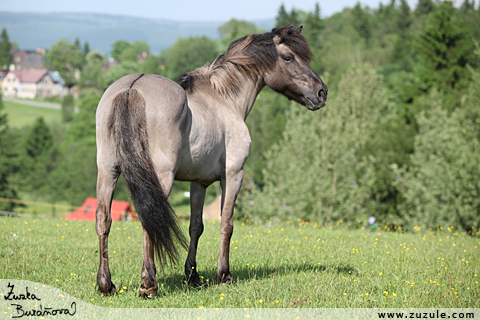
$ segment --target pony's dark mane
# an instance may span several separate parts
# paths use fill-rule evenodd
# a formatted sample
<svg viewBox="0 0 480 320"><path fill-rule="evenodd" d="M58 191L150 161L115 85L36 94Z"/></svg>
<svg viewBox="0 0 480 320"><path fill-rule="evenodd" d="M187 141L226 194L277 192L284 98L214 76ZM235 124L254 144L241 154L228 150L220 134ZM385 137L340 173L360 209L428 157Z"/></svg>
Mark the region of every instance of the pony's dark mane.
<svg viewBox="0 0 480 320"><path fill-rule="evenodd" d="M181 86L188 92L195 92L195 82L203 80L210 82L213 88L221 94L225 96L236 96L241 85L236 74L238 72L250 78L254 79L260 76L268 69L273 67L276 63L278 55L274 42L274 38L278 35L280 43L283 43L291 49L299 58L309 62L313 56L311 51L304 36L300 34L301 28L294 28L290 26L282 26L274 29L270 32L262 34L251 34L246 36L231 43L228 48L227 52L221 55L213 62L181 76L178 81Z"/></svg>

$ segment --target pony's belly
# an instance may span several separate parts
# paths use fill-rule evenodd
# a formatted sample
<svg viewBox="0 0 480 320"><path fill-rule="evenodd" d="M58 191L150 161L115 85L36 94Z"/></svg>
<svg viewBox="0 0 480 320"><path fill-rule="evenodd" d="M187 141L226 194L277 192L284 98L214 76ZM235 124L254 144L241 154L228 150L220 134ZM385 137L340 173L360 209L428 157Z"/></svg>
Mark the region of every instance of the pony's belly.
<svg viewBox="0 0 480 320"><path fill-rule="evenodd" d="M219 181L221 177L220 170L206 170L202 167L196 167L192 166L187 169L183 169L181 168L177 171L175 176L175 180L179 181L200 182L208 185L216 181Z"/></svg>
<svg viewBox="0 0 480 320"><path fill-rule="evenodd" d="M186 181L199 182L209 184L220 180L222 171L221 169L220 160L221 156L217 154L206 154L201 157L188 157L182 158L180 165L177 171L175 176L175 180L182 181Z"/></svg>

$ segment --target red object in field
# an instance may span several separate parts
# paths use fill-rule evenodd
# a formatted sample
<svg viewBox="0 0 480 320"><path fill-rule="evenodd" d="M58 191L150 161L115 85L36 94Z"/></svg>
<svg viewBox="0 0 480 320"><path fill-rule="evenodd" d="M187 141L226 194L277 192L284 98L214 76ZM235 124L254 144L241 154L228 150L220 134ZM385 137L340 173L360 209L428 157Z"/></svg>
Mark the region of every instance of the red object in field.
<svg viewBox="0 0 480 320"><path fill-rule="evenodd" d="M95 221L97 215L95 214L98 202L96 198L88 197L84 202L81 207L72 212L63 218L69 220L82 220ZM126 201L119 201L113 200L111 207L111 215L113 221L129 221L138 220L136 215L131 208L130 203Z"/></svg>

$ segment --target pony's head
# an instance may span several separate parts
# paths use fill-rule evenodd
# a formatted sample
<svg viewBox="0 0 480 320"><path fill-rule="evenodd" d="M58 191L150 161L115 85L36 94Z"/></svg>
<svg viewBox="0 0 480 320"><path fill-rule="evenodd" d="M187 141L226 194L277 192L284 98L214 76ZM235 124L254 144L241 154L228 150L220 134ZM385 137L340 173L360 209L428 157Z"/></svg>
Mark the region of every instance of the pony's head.
<svg viewBox="0 0 480 320"><path fill-rule="evenodd" d="M272 30L273 41L277 54L275 65L267 69L264 76L265 83L272 89L305 106L310 110L317 110L326 105L328 89L316 72L311 67L309 63L312 58L312 54L308 46L305 38L301 33L302 27L296 28L292 26L276 28Z"/></svg>
<svg viewBox="0 0 480 320"><path fill-rule="evenodd" d="M313 56L308 46L305 38L301 33L302 27L285 26L274 29L270 32L262 34L250 34L231 43L226 53L219 56L214 62L182 76L179 80L180 85L188 92L193 92L195 88L195 81L203 79L209 82L222 95L228 97L235 97L241 92L242 84L237 72L249 78L262 81L272 89L305 106L310 110L317 110L326 105L327 95L328 90L326 86L309 64Z"/></svg>

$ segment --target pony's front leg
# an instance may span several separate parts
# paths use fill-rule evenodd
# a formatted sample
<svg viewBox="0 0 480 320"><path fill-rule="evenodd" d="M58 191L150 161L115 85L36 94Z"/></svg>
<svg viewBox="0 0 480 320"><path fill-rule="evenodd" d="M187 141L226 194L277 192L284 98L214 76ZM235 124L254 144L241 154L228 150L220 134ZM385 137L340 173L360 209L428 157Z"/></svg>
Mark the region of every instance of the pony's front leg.
<svg viewBox="0 0 480 320"><path fill-rule="evenodd" d="M113 194L118 176L118 173L111 171L104 171L99 167L97 182L97 191L98 205L96 211L96 230L99 241L99 248L100 262L97 277L98 290L105 295L114 295L116 288L111 280L111 274L109 269L108 254L108 238L112 222L111 213L110 211Z"/></svg>
<svg viewBox="0 0 480 320"><path fill-rule="evenodd" d="M222 189L221 232L220 247L217 271L217 280L219 284L230 284L235 280L230 272L229 261L229 256L230 242L233 231L233 217L234 205L242 183L243 175L243 169L235 174L227 172L226 178L221 180Z"/></svg>
<svg viewBox="0 0 480 320"><path fill-rule="evenodd" d="M202 215L205 196L206 188L203 184L192 182L190 190L190 199L191 213L189 230L190 238L190 243L187 258L185 264L185 279L189 285L201 285L201 281L197 271L196 255L197 253L198 241L204 230L203 219Z"/></svg>
<svg viewBox="0 0 480 320"><path fill-rule="evenodd" d="M158 284L156 277L156 270L154 258L154 247L152 242L147 232L144 229L144 242L143 253L144 257L141 277L142 283L139 289L139 297L153 297L157 296Z"/></svg>

